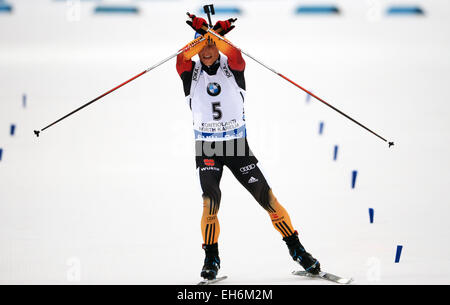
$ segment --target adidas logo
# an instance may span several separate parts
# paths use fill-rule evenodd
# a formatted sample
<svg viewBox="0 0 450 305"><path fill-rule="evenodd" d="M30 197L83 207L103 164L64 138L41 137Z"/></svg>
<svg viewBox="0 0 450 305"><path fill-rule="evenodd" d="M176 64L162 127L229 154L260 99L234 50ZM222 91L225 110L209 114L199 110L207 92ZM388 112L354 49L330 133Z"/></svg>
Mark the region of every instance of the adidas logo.
<svg viewBox="0 0 450 305"><path fill-rule="evenodd" d="M253 183L258 181L260 181L252 176L248 181L248 183Z"/></svg>

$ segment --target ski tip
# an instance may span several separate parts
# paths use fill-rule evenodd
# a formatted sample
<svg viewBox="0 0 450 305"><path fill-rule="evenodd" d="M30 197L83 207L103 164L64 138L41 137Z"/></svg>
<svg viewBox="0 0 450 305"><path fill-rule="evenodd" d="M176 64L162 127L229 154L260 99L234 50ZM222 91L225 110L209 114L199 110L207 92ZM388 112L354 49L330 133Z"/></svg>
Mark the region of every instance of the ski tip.
<svg viewBox="0 0 450 305"><path fill-rule="evenodd" d="M343 279L337 282L340 284L347 285L348 285L352 283L353 281L354 283L354 279L352 278L348 279Z"/></svg>
<svg viewBox="0 0 450 305"><path fill-rule="evenodd" d="M327 279L338 284L344 285L348 285L352 283L354 281L353 278L348 279L344 278L340 278L336 279Z"/></svg>

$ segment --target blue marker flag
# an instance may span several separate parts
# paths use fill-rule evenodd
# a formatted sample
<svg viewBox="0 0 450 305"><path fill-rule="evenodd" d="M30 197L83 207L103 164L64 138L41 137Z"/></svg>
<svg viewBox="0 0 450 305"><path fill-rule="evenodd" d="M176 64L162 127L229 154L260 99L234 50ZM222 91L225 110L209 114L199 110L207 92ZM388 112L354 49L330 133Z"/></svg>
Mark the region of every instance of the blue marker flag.
<svg viewBox="0 0 450 305"><path fill-rule="evenodd" d="M400 258L402 251L403 246L402 245L398 245L397 247L395 259L395 263L399 263L400 262Z"/></svg>

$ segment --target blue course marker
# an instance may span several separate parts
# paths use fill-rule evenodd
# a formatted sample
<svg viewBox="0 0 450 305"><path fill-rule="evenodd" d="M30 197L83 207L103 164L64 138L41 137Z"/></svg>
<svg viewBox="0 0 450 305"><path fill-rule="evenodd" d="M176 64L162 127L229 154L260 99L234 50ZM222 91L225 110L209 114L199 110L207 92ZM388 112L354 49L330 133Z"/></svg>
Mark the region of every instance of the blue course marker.
<svg viewBox="0 0 450 305"><path fill-rule="evenodd" d="M352 172L352 189L354 189L356 184L357 172L358 171L354 170Z"/></svg>
<svg viewBox="0 0 450 305"><path fill-rule="evenodd" d="M338 150L338 145L335 145L334 147L333 160L335 161L337 160Z"/></svg>
<svg viewBox="0 0 450 305"><path fill-rule="evenodd" d="M16 125L15 124L11 124L10 127L10 135L13 136L14 136L16 128Z"/></svg>
<svg viewBox="0 0 450 305"><path fill-rule="evenodd" d="M334 5L301 5L296 8L296 9L295 13L301 15L335 15L340 13L340 12L338 7Z"/></svg>
<svg viewBox="0 0 450 305"><path fill-rule="evenodd" d="M97 14L107 15L108 14L125 14L123 15L132 14L138 14L139 12L139 8L134 6L112 6L100 5L95 8L94 13Z"/></svg>
<svg viewBox="0 0 450 305"><path fill-rule="evenodd" d="M233 15L240 15L242 14L242 10L238 7L230 6L219 6L214 8L216 14Z"/></svg>
<svg viewBox="0 0 450 305"><path fill-rule="evenodd" d="M323 133L324 126L324 122L321 121L319 124L319 135L322 135Z"/></svg>
<svg viewBox="0 0 450 305"><path fill-rule="evenodd" d="M403 246L402 245L398 245L397 247L395 259L395 263L399 263L400 261L400 259L402 251Z"/></svg>
<svg viewBox="0 0 450 305"><path fill-rule="evenodd" d="M394 16L422 16L425 14L423 9L421 7L417 6L392 6L387 9L387 15Z"/></svg>
<svg viewBox="0 0 450 305"><path fill-rule="evenodd" d="M0 13L12 13L13 9L11 5L3 2L4 1L0 1Z"/></svg>
<svg viewBox="0 0 450 305"><path fill-rule="evenodd" d="M306 103L310 103L309 102L311 98L311 95L309 94L307 94L306 97Z"/></svg>
<svg viewBox="0 0 450 305"><path fill-rule="evenodd" d="M1 147L0 150L0 162L2 159L3 150Z"/></svg>
<svg viewBox="0 0 450 305"><path fill-rule="evenodd" d="M373 223L374 219L374 210L373 208L369 208L369 215L370 223Z"/></svg>

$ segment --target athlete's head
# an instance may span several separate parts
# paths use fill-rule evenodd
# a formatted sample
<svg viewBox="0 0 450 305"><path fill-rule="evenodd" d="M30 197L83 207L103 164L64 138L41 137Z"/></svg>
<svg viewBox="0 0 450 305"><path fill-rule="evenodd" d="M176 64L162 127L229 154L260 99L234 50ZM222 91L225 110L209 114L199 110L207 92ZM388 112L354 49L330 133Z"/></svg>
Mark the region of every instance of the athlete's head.
<svg viewBox="0 0 450 305"><path fill-rule="evenodd" d="M214 42L212 41L208 41L208 43L198 54L200 59L203 64L207 66L211 66L219 57L219 51Z"/></svg>

